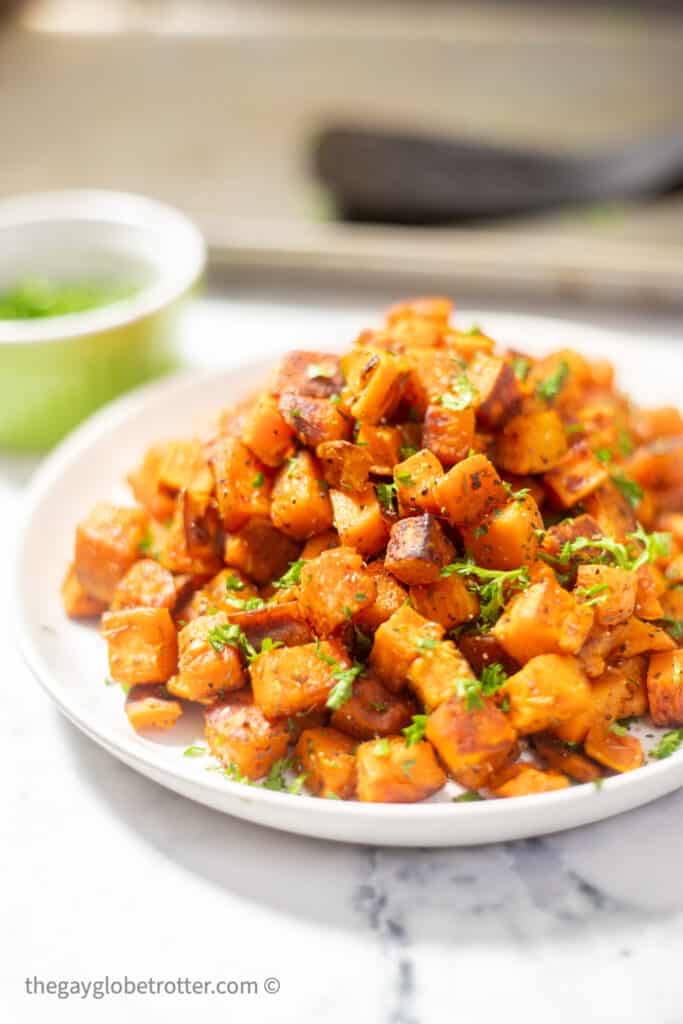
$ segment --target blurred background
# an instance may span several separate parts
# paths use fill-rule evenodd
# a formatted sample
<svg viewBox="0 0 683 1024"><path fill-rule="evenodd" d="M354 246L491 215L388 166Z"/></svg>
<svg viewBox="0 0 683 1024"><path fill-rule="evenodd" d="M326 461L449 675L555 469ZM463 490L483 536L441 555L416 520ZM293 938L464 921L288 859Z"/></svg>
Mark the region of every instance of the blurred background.
<svg viewBox="0 0 683 1024"><path fill-rule="evenodd" d="M0 196L32 190L93 186L146 193L180 207L196 220L211 243L211 287L343 294L345 288L380 295L439 289L478 305L575 313L588 310L591 317L660 317L674 329L683 303L683 116L683 6L674 2L499 2L336 0L0 0ZM565 157L663 137L678 139L679 166L653 194L625 197L619 194L543 210L425 225L384 224L381 217L344 221L334 195L317 176L313 156L318 133L339 122L549 151Z"/></svg>

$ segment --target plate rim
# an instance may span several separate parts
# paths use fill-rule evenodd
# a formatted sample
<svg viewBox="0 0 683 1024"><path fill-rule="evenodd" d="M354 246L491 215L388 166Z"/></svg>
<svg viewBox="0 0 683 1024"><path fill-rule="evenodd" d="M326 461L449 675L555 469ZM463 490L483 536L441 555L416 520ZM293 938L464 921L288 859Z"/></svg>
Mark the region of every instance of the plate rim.
<svg viewBox="0 0 683 1024"><path fill-rule="evenodd" d="M292 804L293 795L211 776L199 778L181 770L182 765L162 764L154 760L153 752L135 748L136 733L126 742L105 723L90 724L67 699L40 650L32 643L29 621L21 599L23 566L30 533L41 504L63 471L97 441L146 404L200 386L202 381L234 373L237 366L203 370L182 371L134 390L108 404L88 418L47 456L32 478L19 503L19 526L11 576L15 597L12 607L12 618L19 650L33 677L61 711L86 736L147 777L163 774L169 781L159 783L189 797L183 786L223 795L239 801L283 811ZM540 819L554 807L580 806L604 793L616 794L628 789L632 793L665 776L683 775L683 749L668 758L604 780L599 788L590 783L574 785L557 791L502 800L485 800L460 803L456 813L463 826L488 819L499 821L503 832L506 823L530 808L537 808ZM298 813L314 821L319 816L338 820L365 819L379 823L418 820L433 823L455 821L452 802L389 804L325 800L304 793L295 797ZM511 313L475 313L490 321L513 321L522 326L527 322L549 330L576 331L578 335L615 340L625 332L578 321ZM239 363L239 372L255 372L271 370L275 353ZM609 810L597 818L602 820L620 811ZM668 791L683 784L682 777ZM658 797L646 796L642 804ZM419 835L413 845L420 845ZM547 831L553 831L549 821Z"/></svg>

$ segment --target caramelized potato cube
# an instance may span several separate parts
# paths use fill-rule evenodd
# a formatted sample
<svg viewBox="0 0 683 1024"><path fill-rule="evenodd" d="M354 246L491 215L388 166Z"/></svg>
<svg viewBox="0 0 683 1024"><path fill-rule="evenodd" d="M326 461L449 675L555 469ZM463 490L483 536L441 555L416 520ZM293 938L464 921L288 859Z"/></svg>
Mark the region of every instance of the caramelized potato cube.
<svg viewBox="0 0 683 1024"><path fill-rule="evenodd" d="M169 697L164 688L158 685L139 685L133 687L128 693L125 703L125 712L132 727L137 731L153 728L165 730L173 727L183 711L182 706L179 701Z"/></svg>
<svg viewBox="0 0 683 1024"><path fill-rule="evenodd" d="M391 475L394 467L401 459L400 451L402 442L400 431L396 427L373 425L363 421L359 426L356 438L356 445L366 448L371 460L370 473L383 476Z"/></svg>
<svg viewBox="0 0 683 1024"><path fill-rule="evenodd" d="M351 494L340 490L332 489L329 496L333 512L333 522L343 545L356 549L364 557L371 557L383 549L387 541L389 530L381 509L374 487L370 486L359 494Z"/></svg>
<svg viewBox="0 0 683 1024"><path fill-rule="evenodd" d="M242 442L263 464L273 468L280 466L292 449L292 430L281 414L276 399L267 393L262 393L245 417L241 435Z"/></svg>
<svg viewBox="0 0 683 1024"><path fill-rule="evenodd" d="M370 667L387 687L395 693L404 688L409 670L413 662L431 642L441 640L444 634L444 628L437 623L428 621L405 604L377 629L369 659Z"/></svg>
<svg viewBox="0 0 683 1024"><path fill-rule="evenodd" d="M168 570L177 573L188 573L194 575L214 575L221 566L218 531L219 527L217 511L210 502L208 496L198 496L182 490L177 496L175 512L170 527L163 538L159 555L160 562Z"/></svg>
<svg viewBox="0 0 683 1024"><path fill-rule="evenodd" d="M554 770L544 771L529 764L521 764L513 766L518 770L506 781L491 790L498 798L507 798L540 794L554 791L568 787L570 783L568 777Z"/></svg>
<svg viewBox="0 0 683 1024"><path fill-rule="evenodd" d="M317 398L327 398L342 391L343 381L339 357L331 353L300 350L289 351L283 358L275 381L274 390L277 395L287 391L294 391L306 396Z"/></svg>
<svg viewBox="0 0 683 1024"><path fill-rule="evenodd" d="M378 560L367 565L367 572L373 579L376 589L376 597L372 604L360 611L356 617L356 625L374 630L393 615L407 601L407 594L405 590L393 576L386 570L383 560Z"/></svg>
<svg viewBox="0 0 683 1024"><path fill-rule="evenodd" d="M409 696L392 694L380 681L369 674L364 674L354 681L351 698L333 712L331 721L333 726L343 732L362 740L397 734L411 722L413 716L417 711L417 706Z"/></svg>
<svg viewBox="0 0 683 1024"><path fill-rule="evenodd" d="M602 532L596 520L585 514L572 518L568 518L551 527L546 531L542 544L543 551L555 558L560 555L565 544L581 537L589 539L601 537ZM600 557L600 550L596 548L586 548L574 555L573 562L590 562Z"/></svg>
<svg viewBox="0 0 683 1024"><path fill-rule="evenodd" d="M438 512L438 508L434 493L437 482L442 479L443 469L437 457L427 449L423 449L394 466L394 478L400 512L405 514L414 511Z"/></svg>
<svg viewBox="0 0 683 1024"><path fill-rule="evenodd" d="M342 359L342 366L351 395L350 410L354 418L362 422L376 424L393 412L401 398L408 371L407 365L403 358L381 350L355 349Z"/></svg>
<svg viewBox="0 0 683 1024"><path fill-rule="evenodd" d="M522 665L540 654L574 654L580 650L590 631L593 621L593 609L581 603L571 594L566 591L553 579L547 579L532 585L511 599L492 631L503 647L514 660Z"/></svg>
<svg viewBox="0 0 683 1024"><path fill-rule="evenodd" d="M628 735L618 735L605 723L599 721L592 724L585 739L584 746L587 754L596 761L613 771L622 772L633 770L641 766L644 761L644 755L640 741L634 736Z"/></svg>
<svg viewBox="0 0 683 1024"><path fill-rule="evenodd" d="M587 514L597 523L600 530L604 535L612 537L617 540L623 541L628 533L633 532L636 528L637 523L633 508L619 488L611 481L607 481L587 495L583 503Z"/></svg>
<svg viewBox="0 0 683 1024"><path fill-rule="evenodd" d="M463 526L461 530L466 550L470 552L479 566L491 569L508 570L532 565L536 559L539 546L538 531L543 531L543 521L536 502L530 494L510 501L506 505L495 510L477 526Z"/></svg>
<svg viewBox="0 0 683 1024"><path fill-rule="evenodd" d="M362 557L350 548L340 547L325 552L307 563L302 570L298 598L301 609L317 635L327 636L373 603L377 592L374 580L365 568Z"/></svg>
<svg viewBox="0 0 683 1024"><path fill-rule="evenodd" d="M136 501L145 508L154 519L160 522L164 522L173 516L175 504L174 495L160 488L160 473L170 443L163 443L152 446L148 449L140 466L128 475L127 479Z"/></svg>
<svg viewBox="0 0 683 1024"><path fill-rule="evenodd" d="M591 690L577 658L552 654L545 654L531 658L521 670L507 679L504 688L510 702L509 722L522 735L552 728L590 708L591 702Z"/></svg>
<svg viewBox="0 0 683 1024"><path fill-rule="evenodd" d="M433 582L439 578L441 569L451 562L455 555L455 550L437 519L426 512L422 515L399 520L392 526L385 558L385 567L402 582L408 584L425 584Z"/></svg>
<svg viewBox="0 0 683 1024"><path fill-rule="evenodd" d="M356 786L356 775L355 740L334 728L310 728L302 732L297 743L295 752L300 769L306 775L305 786L313 795L324 798L350 799L354 794Z"/></svg>
<svg viewBox="0 0 683 1024"><path fill-rule="evenodd" d="M479 394L479 404L477 410L478 420L485 428L491 430L496 429L519 410L522 400L522 394L519 383L510 363L499 357L483 352L477 352L468 365L467 374L470 382Z"/></svg>
<svg viewBox="0 0 683 1024"><path fill-rule="evenodd" d="M456 464L433 488L433 495L438 508L448 519L451 524L458 526L465 526L476 523L507 503L508 495L494 466L484 454L475 454Z"/></svg>
<svg viewBox="0 0 683 1024"><path fill-rule="evenodd" d="M290 563L296 560L299 550L297 542L282 532L268 519L253 519L238 532L225 534L224 559L225 564L241 571L257 583L262 584L278 578L285 573Z"/></svg>
<svg viewBox="0 0 683 1024"><path fill-rule="evenodd" d="M308 397L297 392L287 391L280 395L279 409L285 420L301 443L313 448L324 443L346 440L351 436L351 423L340 411L337 405L326 399Z"/></svg>
<svg viewBox="0 0 683 1024"><path fill-rule="evenodd" d="M185 441L176 441L167 445L159 467L158 482L159 487L173 495L184 489L197 494L210 494L213 489L213 477L205 456L201 442L197 438Z"/></svg>
<svg viewBox="0 0 683 1024"><path fill-rule="evenodd" d="M266 638L288 647L307 643L313 639L310 627L304 617L297 601L283 598L280 602L267 604L263 607L229 612L229 618L232 623L240 626L248 641L255 649L260 650L263 642Z"/></svg>
<svg viewBox="0 0 683 1024"><path fill-rule="evenodd" d="M422 319L428 320L442 327L447 325L453 310L453 304L450 299L443 297L428 297L421 297L402 301L392 306L387 312L386 319L390 327L405 320Z"/></svg>
<svg viewBox="0 0 683 1024"><path fill-rule="evenodd" d="M478 596L469 590L464 579L456 573L427 584L412 586L410 590L410 599L415 609L423 616L440 624L447 630L478 617L480 605Z"/></svg>
<svg viewBox="0 0 683 1024"><path fill-rule="evenodd" d="M337 666L345 670L351 666L350 658L342 645L331 641L323 641L317 644L312 643L272 650L262 654L251 663L250 671L254 698L268 718L295 714L312 708L323 708L336 682L333 673Z"/></svg>
<svg viewBox="0 0 683 1024"><path fill-rule="evenodd" d="M235 611L235 599L242 601L258 597L258 592L249 579L241 572L232 568L227 568L222 570L196 591L189 603L183 610L182 617L186 623L201 616L214 613L218 611Z"/></svg>
<svg viewBox="0 0 683 1024"><path fill-rule="evenodd" d="M361 802L396 803L408 803L423 800L437 792L445 785L446 777L435 756L432 746L424 740L408 747L402 738L384 739L363 742L357 749L358 797Z"/></svg>
<svg viewBox="0 0 683 1024"><path fill-rule="evenodd" d="M425 650L412 664L408 671L408 685L428 711L433 709L457 695L459 682L465 680L473 680L475 677L467 661L452 641L443 641L433 648Z"/></svg>
<svg viewBox="0 0 683 1024"><path fill-rule="evenodd" d="M77 526L75 545L75 572L79 583L87 594L108 604L112 600L118 584L131 566L141 555L141 545L148 529L148 517L142 509L123 507L99 502L85 520Z"/></svg>
<svg viewBox="0 0 683 1024"><path fill-rule="evenodd" d="M634 613L637 589L637 579L634 573L616 567L587 564L578 567L575 592L579 599L592 605L596 622L603 626L613 626L628 620Z"/></svg>
<svg viewBox="0 0 683 1024"><path fill-rule="evenodd" d="M111 604L111 610L115 611L130 608L145 607L174 609L176 603L177 591L173 575L153 559L145 558L135 562L119 583Z"/></svg>
<svg viewBox="0 0 683 1024"><path fill-rule="evenodd" d="M216 497L219 511L225 529L229 531L238 530L253 517L268 517L270 510L270 500L271 484L264 472L267 467L240 441L233 437L224 440L216 445L211 463L215 478Z"/></svg>
<svg viewBox="0 0 683 1024"><path fill-rule="evenodd" d="M640 567L635 574L637 580L634 613L637 617L649 621L666 618L660 597L666 592L667 582L657 568L647 564ZM683 582L683 556L678 555L678 559L673 559L667 570L667 579L672 565L678 561L680 567L678 573L680 577L677 581L679 583Z"/></svg>
<svg viewBox="0 0 683 1024"><path fill-rule="evenodd" d="M683 483L683 431L677 436L660 437L638 448L630 458L627 465L627 474L644 487L659 490L665 490Z"/></svg>
<svg viewBox="0 0 683 1024"><path fill-rule="evenodd" d="M549 409L513 417L505 426L497 438L495 459L504 470L520 475L540 473L546 473L561 461L567 450L567 444L564 426L556 410Z"/></svg>
<svg viewBox="0 0 683 1024"><path fill-rule="evenodd" d="M215 631L229 624L228 616L223 611L213 615L200 616L189 623L178 633L178 664L180 680L192 700L198 700L227 691L240 689L244 685L245 679L238 647L228 644L222 645L217 641Z"/></svg>
<svg viewBox="0 0 683 1024"><path fill-rule="evenodd" d="M535 734L533 739L534 749L541 759L553 770L564 774L581 783L591 782L600 777L602 773L598 766L588 758L554 736L546 733Z"/></svg>
<svg viewBox="0 0 683 1024"><path fill-rule="evenodd" d="M316 558L325 551L333 549L340 546L340 540L337 531L333 529L329 529L308 539L300 553L300 559L304 561L308 561Z"/></svg>
<svg viewBox="0 0 683 1024"><path fill-rule="evenodd" d="M76 575L73 563L69 568L62 585L61 591L63 606L67 616L74 619L98 617L107 608L107 604L88 594L81 585Z"/></svg>
<svg viewBox="0 0 683 1024"><path fill-rule="evenodd" d="M508 759L516 744L516 734L505 714L488 700L481 707L468 710L465 702L459 698L452 698L440 704L429 714L425 735L436 749L449 774L467 788L478 789L486 785L494 772Z"/></svg>
<svg viewBox="0 0 683 1024"><path fill-rule="evenodd" d="M335 440L319 444L316 453L319 459L325 479L330 487L355 492L363 491L367 488L369 475L372 464L372 458L368 449L344 440Z"/></svg>
<svg viewBox="0 0 683 1024"><path fill-rule="evenodd" d="M466 457L474 444L475 426L475 412L472 407L461 410L451 410L440 404L432 404L427 407L424 420L423 444L425 448L432 452L442 465L449 467Z"/></svg>
<svg viewBox="0 0 683 1024"><path fill-rule="evenodd" d="M597 459L586 442L582 441L574 445L551 470L544 475L544 481L554 498L561 507L567 509L582 501L590 494L607 481L608 472L604 464Z"/></svg>
<svg viewBox="0 0 683 1024"><path fill-rule="evenodd" d="M683 650L673 650L652 655L647 676L647 687L651 717L657 726L683 727Z"/></svg>
<svg viewBox="0 0 683 1024"><path fill-rule="evenodd" d="M205 734L210 750L228 769L236 768L241 775L253 780L261 778L266 775L277 761L285 757L290 739L286 718L269 720L265 717L248 690L238 690L222 700L215 702L205 710Z"/></svg>
<svg viewBox="0 0 683 1024"><path fill-rule="evenodd" d="M271 514L273 524L284 533L301 541L330 528L333 524L332 507L326 483L319 465L313 456L306 450L300 450L279 472L273 484Z"/></svg>
<svg viewBox="0 0 683 1024"><path fill-rule="evenodd" d="M470 665L476 676L480 676L484 668L494 664L501 664L508 674L513 674L519 667L503 648L495 636L491 632L480 634L463 632L458 639L458 645L465 658Z"/></svg>
<svg viewBox="0 0 683 1024"><path fill-rule="evenodd" d="M108 646L109 666L111 678L117 682L130 685L165 682L176 672L177 658L177 640L175 626L167 608L137 608L105 613L102 618L102 632Z"/></svg>

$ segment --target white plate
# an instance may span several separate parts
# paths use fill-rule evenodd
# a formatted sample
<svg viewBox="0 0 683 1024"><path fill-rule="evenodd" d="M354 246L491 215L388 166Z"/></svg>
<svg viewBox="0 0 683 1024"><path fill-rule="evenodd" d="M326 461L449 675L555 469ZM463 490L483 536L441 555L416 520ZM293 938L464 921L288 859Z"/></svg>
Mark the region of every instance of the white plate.
<svg viewBox="0 0 683 1024"><path fill-rule="evenodd" d="M30 488L18 550L16 578L18 634L22 650L33 673L63 712L96 742L136 770L176 792L227 813L268 826L323 838L372 844L418 846L460 845L506 840L551 832L605 818L652 800L683 784L683 752L626 775L607 779L600 790L588 784L545 795L472 803L453 803L448 796L418 805L378 805L322 800L247 787L206 770L207 760L182 757L186 745L201 740L201 720L189 713L177 727L158 740L136 735L127 724L120 688L104 686L107 669L104 645L95 628L69 622L62 613L59 586L71 552L75 525L97 500L123 497L122 480L152 441L188 434L196 423L260 385L272 364L272 360L229 371L213 371L173 378L146 388L103 409L66 440L43 465ZM499 342L537 352L568 346L613 359L620 366L620 380L642 402L677 402L678 383L683 377L683 356L672 346L649 346L646 353L618 335L582 325L524 317L480 314L479 321Z"/></svg>

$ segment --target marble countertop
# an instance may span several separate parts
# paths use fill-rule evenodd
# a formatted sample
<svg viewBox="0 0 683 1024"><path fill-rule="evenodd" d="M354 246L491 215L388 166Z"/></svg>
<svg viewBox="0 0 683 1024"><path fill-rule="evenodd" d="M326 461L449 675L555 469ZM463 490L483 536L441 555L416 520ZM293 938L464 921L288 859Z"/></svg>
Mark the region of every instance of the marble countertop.
<svg viewBox="0 0 683 1024"><path fill-rule="evenodd" d="M469 849L406 850L345 846L274 832L214 812L168 792L119 763L66 722L34 683L13 646L9 570L22 495L36 460L4 458L0 462L0 645L3 655L2 813L0 817L0 910L5 940L0 965L4 1018L9 1024L129 1020L173 1024L208 1013L244 1024L301 1022L395 1024L475 1024L502 1019L508 1024L586 1021L673 1024L683 1021L680 952L683 935L683 790L639 810L596 825L545 838ZM99 1000L26 994L25 978L101 980L111 978L258 981L259 994L109 996ZM204 359L229 322L204 306L200 315ZM278 993L265 992L265 978L279 979ZM276 306L259 312L277 320ZM226 311L234 328L237 306Z"/></svg>

